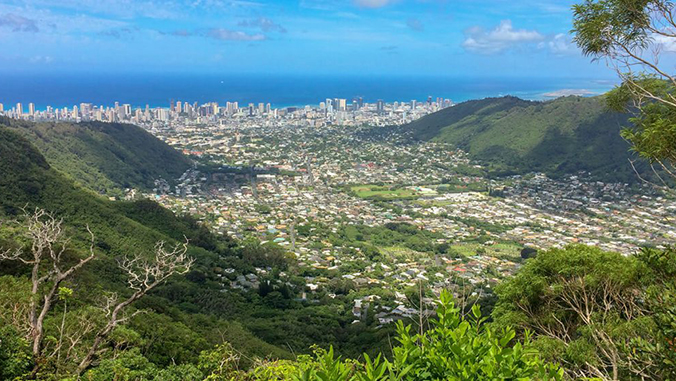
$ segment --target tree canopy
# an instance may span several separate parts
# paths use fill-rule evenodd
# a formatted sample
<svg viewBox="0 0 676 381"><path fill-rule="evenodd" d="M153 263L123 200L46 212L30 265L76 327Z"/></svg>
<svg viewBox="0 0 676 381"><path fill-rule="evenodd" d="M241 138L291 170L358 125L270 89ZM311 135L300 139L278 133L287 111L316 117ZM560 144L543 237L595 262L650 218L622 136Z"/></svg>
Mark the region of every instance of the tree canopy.
<svg viewBox="0 0 676 381"><path fill-rule="evenodd" d="M667 0L588 0L573 7L575 41L585 55L604 60L617 71L622 83L607 95L608 105L615 110L634 112L633 125L623 131L622 136L633 144L633 150L648 160L663 174L675 177L676 149L676 75L663 54L676 39L676 25L674 3ZM662 179L662 186L668 183Z"/></svg>

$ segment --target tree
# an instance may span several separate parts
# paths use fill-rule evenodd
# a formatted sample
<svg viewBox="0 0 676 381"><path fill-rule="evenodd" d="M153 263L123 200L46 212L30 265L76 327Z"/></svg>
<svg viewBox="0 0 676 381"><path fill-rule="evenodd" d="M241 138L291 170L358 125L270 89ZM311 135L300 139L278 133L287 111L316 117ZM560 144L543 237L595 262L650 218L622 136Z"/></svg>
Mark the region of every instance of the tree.
<svg viewBox="0 0 676 381"><path fill-rule="evenodd" d="M650 311L651 318L655 325L655 335L645 340L637 338L634 342L636 348L634 352L640 361L645 364L653 374L657 375L656 379L672 380L676 378L676 249L671 246L663 250L648 248L642 250L637 256L645 268L644 274L646 280L645 297L646 308Z"/></svg>
<svg viewBox="0 0 676 381"><path fill-rule="evenodd" d="M9 325L0 326L0 379L7 380L18 378L30 372L32 361L30 348L28 343L13 326Z"/></svg>
<svg viewBox="0 0 676 381"><path fill-rule="evenodd" d="M91 239L88 256L80 258L68 250L70 239L66 237L62 219L58 219L52 214L36 207L35 212L24 211L25 223L19 229L22 237L28 244L28 249L14 248L0 250L0 260L15 260L31 266L30 293L25 297L21 287L16 287L16 294L0 298L0 307L5 308L0 315L0 322L10 323L13 327L24 328L26 338L30 342L31 352L35 361L34 376L38 372L42 359L49 358L60 366L59 362L78 360L77 375L86 370L100 353L99 349L117 327L126 322L137 313L126 315L124 310L174 274L186 274L195 261L187 255L187 241L169 249L162 240L156 244L152 260L146 260L139 252L118 260L119 267L127 276L127 284L132 293L127 297L121 299L114 293L105 298L105 305L102 309L105 316L101 328L96 319L79 310L75 318L68 319L67 300L72 296L72 290L61 285L79 269L94 258L94 234L86 227ZM45 322L58 299L63 302L64 308L56 328L57 332L49 351L45 351ZM94 334L94 340L83 354L78 354L78 350L90 337ZM22 363L15 359L16 364Z"/></svg>
<svg viewBox="0 0 676 381"><path fill-rule="evenodd" d="M656 353L661 352L663 347L650 348L646 345L636 345L648 342L657 344L658 331L647 299L646 288L656 284L656 280L640 259L585 246L571 246L564 249L553 249L542 253L527 262L518 274L498 287L497 291L499 300L493 315L496 324L521 327L534 333L535 344L547 358L561 361L572 378L599 378L606 380L645 379L666 380L664 367L656 366Z"/></svg>
<svg viewBox="0 0 676 381"><path fill-rule="evenodd" d="M537 255L537 249L530 247L525 247L520 251L520 255L522 259L526 259L535 258Z"/></svg>
<svg viewBox="0 0 676 381"><path fill-rule="evenodd" d="M78 366L77 374L79 375L89 367L96 356L100 347L117 326L126 322L135 315L138 311L128 316L124 316L124 310L174 274L184 274L189 272L195 260L187 255L188 241L171 249L166 249L165 242L161 241L155 244L154 259L150 262L137 253L129 257L125 257L118 261L119 267L126 273L128 286L133 292L129 297L120 300L117 294L113 294L108 297L105 309L107 321L104 327L99 330L89 350Z"/></svg>
<svg viewBox="0 0 676 381"><path fill-rule="evenodd" d="M59 289L62 283L69 278L79 269L94 258L95 254L93 249L94 237L87 226L88 231L91 236L91 244L89 248L89 255L74 262L67 257L66 252L68 248L69 239L64 236L63 220L44 210L36 208L32 213L24 210L25 224L24 236L30 243L30 249L25 252L21 249L5 249L0 252L0 260L17 260L31 267L31 296L28 309L28 323L29 327L27 336L31 342L33 356L39 359L42 355L42 347L44 335L44 321L53 306Z"/></svg>
<svg viewBox="0 0 676 381"><path fill-rule="evenodd" d="M405 326L401 321L397 323L398 345L393 348L392 360L385 359L381 354L373 358L363 354L364 361L343 360L335 356L332 348L328 350L316 349L314 357L302 356L295 363L275 362L261 366L250 372L254 379L329 380L341 381L430 380L524 379L561 380L563 372L557 365L545 363L531 344L527 336L523 342L515 341L515 331L509 328L496 329L486 324L478 306L474 307L470 318L464 319L454 304L450 293L445 291L441 293L436 319L432 320L430 330L422 333L412 333L412 326Z"/></svg>
<svg viewBox="0 0 676 381"><path fill-rule="evenodd" d="M633 146L633 150L650 161L657 178L662 180L663 186L668 184L654 168L659 168L662 172L676 178L674 167L676 162L676 75L661 60L664 49L676 40L676 22L674 4L668 0L588 0L574 7L574 39L585 55L598 59L605 59L617 72L623 83L607 95L608 106L618 111L635 111L635 117L631 120L635 127L626 129L621 133Z"/></svg>

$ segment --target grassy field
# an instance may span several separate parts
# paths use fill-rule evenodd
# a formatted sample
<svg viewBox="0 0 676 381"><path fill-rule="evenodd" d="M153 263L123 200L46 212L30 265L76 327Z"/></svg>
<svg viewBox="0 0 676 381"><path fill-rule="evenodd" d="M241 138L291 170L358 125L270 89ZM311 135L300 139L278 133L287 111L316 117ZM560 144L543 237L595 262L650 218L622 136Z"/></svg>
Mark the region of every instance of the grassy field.
<svg viewBox="0 0 676 381"><path fill-rule="evenodd" d="M377 247L384 255L393 259L397 261L406 261L418 259L422 256L430 257L433 254L419 252L402 246L394 246L390 247Z"/></svg>
<svg viewBox="0 0 676 381"><path fill-rule="evenodd" d="M410 189L404 188L397 188L393 186L363 185L355 186L350 188L358 197L366 199L380 199L391 200L413 198L417 196L416 192Z"/></svg>
<svg viewBox="0 0 676 381"><path fill-rule="evenodd" d="M451 245L448 252L455 252L462 256L472 256L483 251L483 254L494 257L503 258L516 258L520 256L520 251L523 247L510 243L496 243L492 245L484 245L474 242L464 242Z"/></svg>

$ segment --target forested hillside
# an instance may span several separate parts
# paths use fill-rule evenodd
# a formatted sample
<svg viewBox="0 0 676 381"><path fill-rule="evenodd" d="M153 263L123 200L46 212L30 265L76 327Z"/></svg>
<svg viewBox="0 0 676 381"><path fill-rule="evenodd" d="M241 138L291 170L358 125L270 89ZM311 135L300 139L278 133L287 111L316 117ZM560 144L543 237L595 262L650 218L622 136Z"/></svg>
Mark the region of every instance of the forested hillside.
<svg viewBox="0 0 676 381"><path fill-rule="evenodd" d="M141 128L137 126L126 124L91 122L76 123L62 122L44 122L36 123L0 118L0 124L20 134L37 147L52 167L74 180L78 184L99 193L119 196L125 188L149 189L153 187L154 180L160 178L171 181L177 178L190 167L191 161L180 153Z"/></svg>
<svg viewBox="0 0 676 381"><path fill-rule="evenodd" d="M620 135L620 130L628 125L628 116L607 110L603 97L586 98L580 97L567 97L545 102L531 102L512 97L502 97L465 102L422 118L401 128L416 139L441 141L449 143L469 152L472 157L495 167L497 171L505 173L542 172L554 177L580 171L588 171L600 178L614 181L631 182L638 180L628 160L632 156L629 145ZM643 163L638 169L645 170Z"/></svg>
<svg viewBox="0 0 676 381"><path fill-rule="evenodd" d="M145 343L144 353L154 362L167 364L174 360L187 361L197 356L200 351L227 340L244 353L259 356L269 355L287 357L289 353L266 343L252 335L238 323L225 321L213 316L198 314L193 299L203 298L207 300L221 294L209 285L215 265L225 266L240 261L235 243L226 238L217 238L190 218L179 217L151 201L115 203L82 189L50 166L42 155L24 138L7 128L0 127L0 185L0 215L5 219L17 218L21 213L21 208L43 208L64 219L65 228L71 238L70 247L73 255L86 251L88 240L86 226L90 228L95 237L96 259L79 273L68 286L74 288L74 305L70 307L73 311L100 303L105 292L130 293L115 260L134 253L150 256L157 241L164 241L173 244L187 238L190 242L188 253L197 263L185 278L176 278L143 301L144 307L153 312L133 320L130 326ZM19 262L1 262L0 274L16 276L2 278L1 295L12 284L16 287L23 287L21 278L27 271ZM3 226L0 230L0 246L11 247L21 243L13 239L12 228ZM236 311L239 302L223 301L230 308ZM188 298L183 293L199 293Z"/></svg>
<svg viewBox="0 0 676 381"><path fill-rule="evenodd" d="M323 305L307 305L298 299L305 286L301 277L294 277L292 263L285 253L273 247L240 243L213 234L190 217L179 217L152 201L114 202L82 188L53 168L34 146L17 132L0 126L0 221L0 248L18 248L26 243L19 233L24 229L9 221L24 220L22 209L40 208L62 218L68 239L68 262L88 252L90 228L95 238L94 247L96 257L62 285L73 290L67 314L74 319L86 311L99 308L111 291L123 296L131 294L118 262L126 256L136 254L150 257L157 242L164 241L171 247L187 238L189 242L187 254L196 261L188 274L173 277L131 306L132 310L143 309L147 312L130 320L125 328L132 336L124 346L136 347L135 355L157 367L195 363L202 352L224 343L238 355L238 367L246 369L257 359L282 359L292 357L292 353L309 352L313 343L326 347L333 345L343 353L357 354L366 349L376 350L387 343L388 329L376 334L367 325L350 325L353 318L340 299ZM31 268L18 261L0 261L0 325L5 326L12 317L2 314L25 298ZM229 287L230 281L243 274L253 273L256 265L271 270L260 292L243 292ZM47 318L48 335L55 335L62 310ZM47 372L72 372L72 363L50 363ZM281 271L288 271L292 277L292 283L281 283L276 276ZM2 340L21 336L8 325ZM222 269L233 270L226 277ZM0 364L4 358L0 347ZM114 339L105 348L116 344Z"/></svg>

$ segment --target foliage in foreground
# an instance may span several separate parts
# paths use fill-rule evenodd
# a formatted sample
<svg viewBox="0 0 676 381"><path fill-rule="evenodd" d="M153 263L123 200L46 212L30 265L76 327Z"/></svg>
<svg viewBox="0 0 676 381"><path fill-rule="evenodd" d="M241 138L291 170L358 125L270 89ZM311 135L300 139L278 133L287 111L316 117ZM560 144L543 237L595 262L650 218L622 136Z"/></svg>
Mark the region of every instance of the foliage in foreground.
<svg viewBox="0 0 676 381"><path fill-rule="evenodd" d="M606 380L670 380L676 378L676 353L674 343L676 329L676 252L672 249L662 250L646 249L637 255L628 257L586 246L572 246L565 249L549 250L528 261L518 274L501 285L498 290L499 300L493 315L499 325L515 326L534 331L534 344L546 359L554 359L562 363L571 378L598 378Z"/></svg>
<svg viewBox="0 0 676 381"><path fill-rule="evenodd" d="M624 130L622 136L632 144L632 149L652 164L662 175L660 185L671 185L676 177L674 166L676 162L676 104L674 96L676 88L676 77L671 66L663 62L667 44L673 40L676 23L674 16L674 3L670 0L587 0L573 7L575 41L585 55L598 59L604 59L610 66L615 68L623 83L608 94L607 103L612 109L625 112L631 112L635 115L631 120L633 126ZM672 181L664 180L665 175Z"/></svg>
<svg viewBox="0 0 676 381"><path fill-rule="evenodd" d="M563 378L563 370L556 365L543 362L527 336L522 343L515 339L515 331L511 329L497 329L485 324L478 307L474 308L470 317L463 318L453 302L450 293L443 292L439 301L436 319L432 319L430 329L423 333L413 333L411 327L399 322L397 328L399 344L393 348L392 360L387 359L381 354L374 358L364 355L363 361L341 359L335 355L333 349L325 350L317 348L314 356L299 356L296 361L284 361L264 362L249 371L238 371L238 356L229 345L222 345L213 350L202 352L197 365L174 366L159 371L135 350L129 351L116 359L105 362L85 375L86 379L96 380L119 379L170 379L174 377L189 380L205 379L210 380L319 380L334 381L419 380L484 380L525 379L556 380Z"/></svg>

